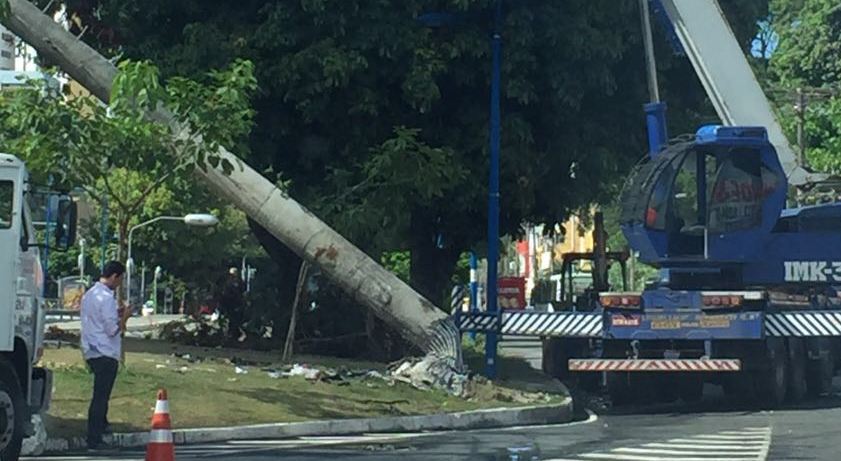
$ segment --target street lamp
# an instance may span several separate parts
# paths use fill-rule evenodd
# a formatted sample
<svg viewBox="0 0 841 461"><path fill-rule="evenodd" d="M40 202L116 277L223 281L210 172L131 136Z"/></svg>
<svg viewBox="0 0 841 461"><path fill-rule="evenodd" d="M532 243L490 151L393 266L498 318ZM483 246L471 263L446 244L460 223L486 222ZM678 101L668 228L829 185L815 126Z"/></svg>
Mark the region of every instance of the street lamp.
<svg viewBox="0 0 841 461"><path fill-rule="evenodd" d="M492 59L490 99L489 143L488 214L487 230L488 260L486 299L486 313L500 315L498 307L498 281L500 200L499 182L501 125L500 104L501 82L502 38L503 0L497 0L494 4L494 18L491 42ZM416 19L429 28L439 28L457 23L457 17L448 13L434 12L421 15ZM497 334L493 332L486 332L486 375L493 379L496 375Z"/></svg>
<svg viewBox="0 0 841 461"><path fill-rule="evenodd" d="M80 253L77 260L77 266L79 270L80 278L84 278L85 274L85 255L86 241L83 237L79 241Z"/></svg>
<svg viewBox="0 0 841 461"><path fill-rule="evenodd" d="M208 227L215 226L219 221L216 216L209 214L192 213L181 217L173 216L160 216L138 224L129 229L128 242L126 272L127 270L126 299L130 304L131 284L131 277L133 265L132 252L132 242L133 232L137 229L161 221L180 221L189 226L202 227Z"/></svg>
<svg viewBox="0 0 841 461"><path fill-rule="evenodd" d="M157 302L158 290L158 281L162 273L163 268L162 270L161 266L156 266L154 271L153 284L153 292L152 296L153 302L153 309L154 309L153 313L158 313L158 306Z"/></svg>

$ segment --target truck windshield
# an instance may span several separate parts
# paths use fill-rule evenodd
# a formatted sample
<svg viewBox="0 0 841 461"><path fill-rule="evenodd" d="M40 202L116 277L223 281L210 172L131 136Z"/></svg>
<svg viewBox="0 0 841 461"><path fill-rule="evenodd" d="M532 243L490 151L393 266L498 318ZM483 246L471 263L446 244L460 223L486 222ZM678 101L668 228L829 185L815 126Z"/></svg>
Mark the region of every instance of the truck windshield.
<svg viewBox="0 0 841 461"><path fill-rule="evenodd" d="M12 181L4 180L0 180L0 229L7 229L11 227L13 206L14 189Z"/></svg>
<svg viewBox="0 0 841 461"><path fill-rule="evenodd" d="M712 232L729 232L752 228L760 224L762 207L765 200L777 187L779 178L761 163L758 150L742 149L735 151L721 162L709 199L709 227Z"/></svg>

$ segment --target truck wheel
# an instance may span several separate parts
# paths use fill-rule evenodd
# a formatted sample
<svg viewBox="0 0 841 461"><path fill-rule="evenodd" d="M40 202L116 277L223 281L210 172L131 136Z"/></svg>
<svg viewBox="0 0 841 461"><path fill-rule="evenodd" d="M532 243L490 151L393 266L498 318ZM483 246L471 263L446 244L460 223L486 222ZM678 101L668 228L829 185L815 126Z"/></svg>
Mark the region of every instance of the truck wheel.
<svg viewBox="0 0 841 461"><path fill-rule="evenodd" d="M806 374L806 362L807 358L803 341L798 338L788 338L788 386L787 393L789 401L794 402L800 402L805 396L807 391Z"/></svg>
<svg viewBox="0 0 841 461"><path fill-rule="evenodd" d="M632 403L634 399L634 395L631 390L630 375L628 372L607 372L606 374L607 388L608 394L613 405L618 406L624 405Z"/></svg>
<svg viewBox="0 0 841 461"><path fill-rule="evenodd" d="M788 354L784 342L773 339L768 339L766 345L767 350L766 355L766 359L768 362L768 368L754 373L754 379L757 403L764 406L777 407L781 405L785 399L788 386L788 369L787 362Z"/></svg>
<svg viewBox="0 0 841 461"><path fill-rule="evenodd" d="M662 373L658 375L652 376L647 389L648 393L654 391L655 395L646 397L660 403L672 403L678 400L680 396L678 385L679 378L670 373ZM640 391L645 392L646 382L638 383L638 387L642 387Z"/></svg>
<svg viewBox="0 0 841 461"><path fill-rule="evenodd" d="M9 461L18 459L21 449L25 419L25 401L15 369L4 359L0 358L0 461Z"/></svg>
<svg viewBox="0 0 841 461"><path fill-rule="evenodd" d="M722 384L725 395L729 398L739 402L750 402L755 395L752 382L753 376L744 370L725 376Z"/></svg>
<svg viewBox="0 0 841 461"><path fill-rule="evenodd" d="M568 366L567 362L570 357L567 349L560 338L545 338L542 343L542 369L545 374L563 381L567 380L569 376Z"/></svg>
<svg viewBox="0 0 841 461"><path fill-rule="evenodd" d="M807 392L809 395L815 397L829 393L832 389L832 380L834 372L834 358L832 353L830 340L823 338L817 338L810 341L808 348L813 354L820 357L814 360L808 360L805 369L805 376Z"/></svg>
<svg viewBox="0 0 841 461"><path fill-rule="evenodd" d="M687 403L696 403L702 400L703 394L704 378L696 373L687 373L679 378L678 383L678 391L682 400Z"/></svg>

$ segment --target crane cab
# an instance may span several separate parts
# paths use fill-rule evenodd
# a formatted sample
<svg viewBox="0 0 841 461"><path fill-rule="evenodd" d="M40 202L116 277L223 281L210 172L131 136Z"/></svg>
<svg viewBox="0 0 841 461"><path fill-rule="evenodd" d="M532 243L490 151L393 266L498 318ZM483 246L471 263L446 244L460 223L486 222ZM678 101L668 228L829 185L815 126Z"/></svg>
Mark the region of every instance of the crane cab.
<svg viewBox="0 0 841 461"><path fill-rule="evenodd" d="M772 231L784 207L787 185L785 175L773 147L768 141L765 129L760 127L738 127L708 126L700 129L694 137L670 144L653 159L639 166L631 175L622 194L622 229L631 246L640 252L640 260L659 267L685 266L708 267L747 262L757 257L768 234Z"/></svg>

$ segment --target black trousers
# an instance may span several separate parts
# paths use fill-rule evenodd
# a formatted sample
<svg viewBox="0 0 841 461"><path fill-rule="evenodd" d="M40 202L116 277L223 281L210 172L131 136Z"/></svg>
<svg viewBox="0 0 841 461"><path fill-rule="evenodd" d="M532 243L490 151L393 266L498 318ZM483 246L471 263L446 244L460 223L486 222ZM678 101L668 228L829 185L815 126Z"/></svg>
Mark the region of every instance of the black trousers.
<svg viewBox="0 0 841 461"><path fill-rule="evenodd" d="M94 376L93 394L88 412L87 437L87 442L89 446L95 446L100 444L107 424L107 417L109 401L117 373L119 364L118 360L107 357L100 357L86 360Z"/></svg>

